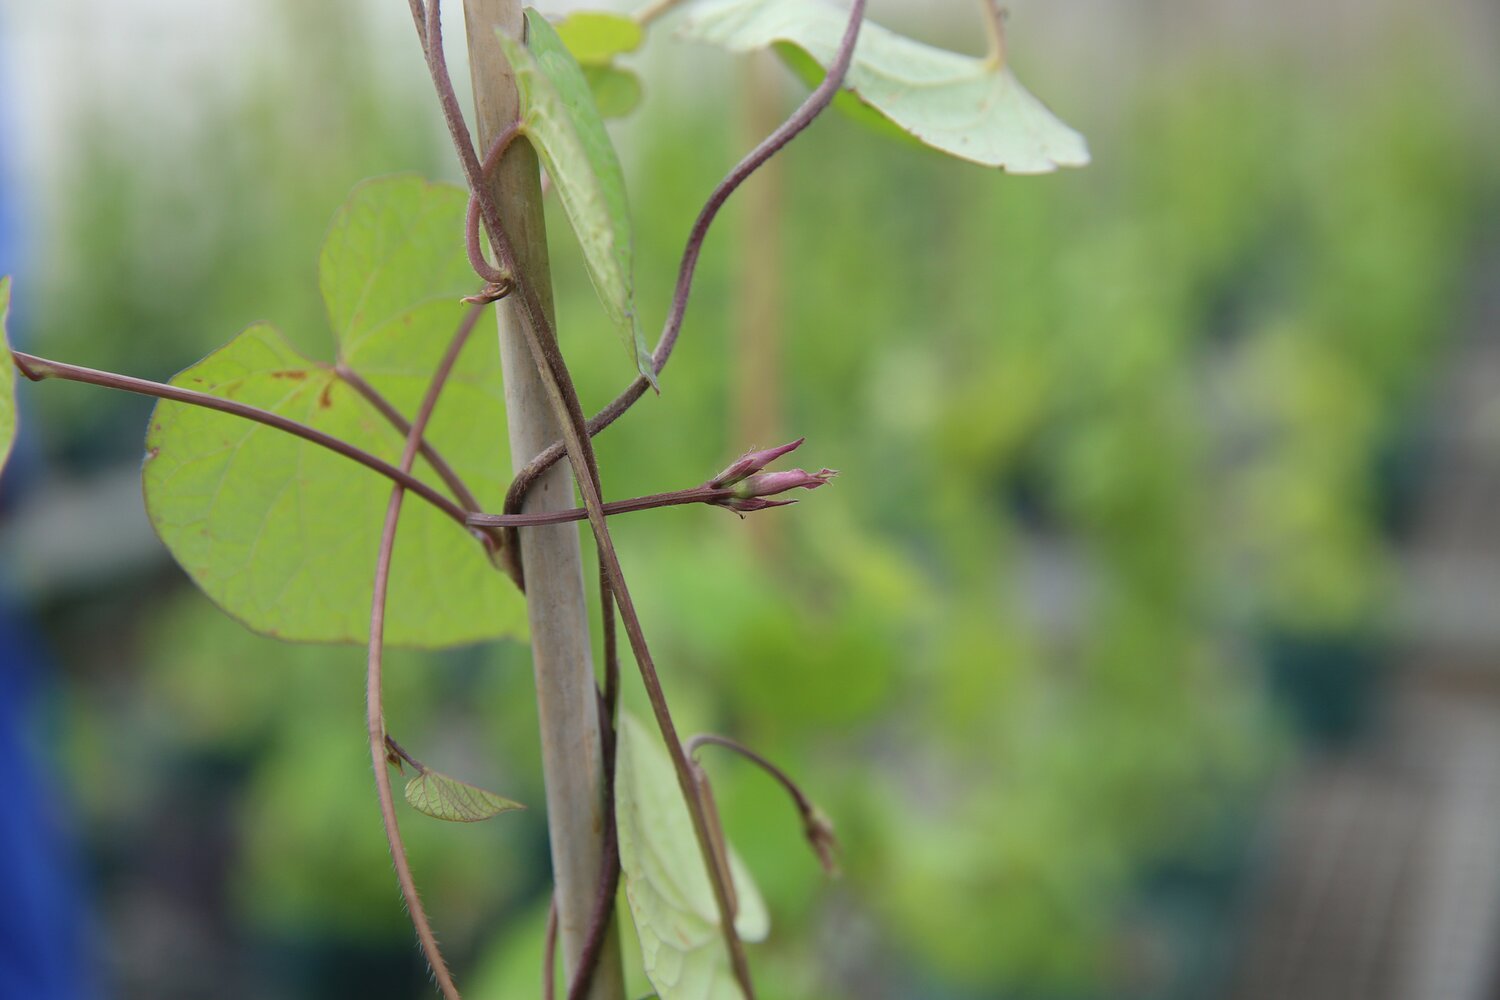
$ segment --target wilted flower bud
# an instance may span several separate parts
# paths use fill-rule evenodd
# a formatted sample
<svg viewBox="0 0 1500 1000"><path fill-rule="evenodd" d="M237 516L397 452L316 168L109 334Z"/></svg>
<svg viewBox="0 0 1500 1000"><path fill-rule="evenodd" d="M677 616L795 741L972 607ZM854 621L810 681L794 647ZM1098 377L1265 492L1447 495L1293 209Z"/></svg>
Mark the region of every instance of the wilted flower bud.
<svg viewBox="0 0 1500 1000"><path fill-rule="evenodd" d="M809 807L804 814L804 834L817 855L826 875L836 878L840 873L838 862L839 844L837 840L832 822L822 811L809 803Z"/></svg>
<svg viewBox="0 0 1500 1000"><path fill-rule="evenodd" d="M759 471L776 459L798 448L806 438L800 438L792 442L775 448L747 452L733 463L707 484L711 488L717 489L740 482L748 476Z"/></svg>

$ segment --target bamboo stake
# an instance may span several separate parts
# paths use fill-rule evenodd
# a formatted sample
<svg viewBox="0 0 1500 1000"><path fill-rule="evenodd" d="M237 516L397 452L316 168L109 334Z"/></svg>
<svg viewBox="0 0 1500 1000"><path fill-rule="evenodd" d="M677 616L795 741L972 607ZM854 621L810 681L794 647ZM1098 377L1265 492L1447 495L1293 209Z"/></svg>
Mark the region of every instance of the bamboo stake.
<svg viewBox="0 0 1500 1000"><path fill-rule="evenodd" d="M597 698L577 526L565 525L526 528L520 532L536 681L549 832L565 983L571 980L588 932L600 871L604 822L603 781ZM487 149L516 116L518 100L513 76L493 32L498 28L519 37L525 28L519 0L464 0L479 149ZM522 270L556 329L537 159L528 142L513 142L492 176L491 190ZM524 311L507 299L497 309L510 445L516 471L562 435L526 344ZM574 503L574 478L567 463L557 463L529 490L525 512L571 508ZM624 992L617 934L610 934L588 995L593 1000L623 1000Z"/></svg>

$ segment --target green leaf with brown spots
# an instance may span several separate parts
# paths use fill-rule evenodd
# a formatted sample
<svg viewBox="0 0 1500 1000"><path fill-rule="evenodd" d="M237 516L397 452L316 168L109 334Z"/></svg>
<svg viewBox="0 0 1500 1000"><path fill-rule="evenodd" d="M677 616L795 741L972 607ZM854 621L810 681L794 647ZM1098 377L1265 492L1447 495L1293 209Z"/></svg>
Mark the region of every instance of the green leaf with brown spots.
<svg viewBox="0 0 1500 1000"><path fill-rule="evenodd" d="M182 403L162 401L151 420L143 478L148 513L162 540L191 577L222 609L257 631L289 640L364 643L367 637L376 553L391 481L333 452L260 424ZM405 440L339 373L340 364L358 373L408 419L414 415L437 363L468 307L458 301L480 284L467 263L460 238L467 199L463 190L399 176L361 184L337 216L321 252L320 281L332 328L337 364L315 361L269 326L257 324L171 381L177 385L261 407L328 432L395 465ZM525 633L524 599L469 532L418 497L407 497L395 546L386 627L388 643L435 648ZM495 337L472 336L434 414L426 437L488 509L500 509L508 479L502 383ZM434 470L419 458L413 474L447 492Z"/></svg>

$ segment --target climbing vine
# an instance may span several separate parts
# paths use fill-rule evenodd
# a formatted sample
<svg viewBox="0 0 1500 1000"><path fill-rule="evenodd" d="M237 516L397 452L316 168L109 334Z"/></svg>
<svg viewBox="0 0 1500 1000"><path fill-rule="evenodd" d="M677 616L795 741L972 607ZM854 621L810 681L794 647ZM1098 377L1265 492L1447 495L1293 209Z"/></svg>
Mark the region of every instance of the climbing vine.
<svg viewBox="0 0 1500 1000"><path fill-rule="evenodd" d="M468 191L405 176L362 183L336 215L318 265L334 346L331 359L310 358L268 324L251 327L165 384L1 348L17 374L34 381L68 380L155 397L142 472L148 514L169 551L207 596L250 629L291 641L367 644L367 724L382 817L407 909L440 990L458 997L403 846L390 770L411 771L404 798L416 812L446 821L484 821L519 804L431 768L386 729L382 679L386 644L435 648L523 634L539 620L522 540L528 530L586 520L598 550L604 662L596 693L600 758L594 775L604 822L583 835L599 858L585 913L557 898L548 952L563 935L570 997L619 995L618 972L605 961L618 884L622 880L650 981L664 1000L755 996L745 945L768 935L770 919L746 868L727 842L697 750L718 746L764 768L790 795L809 843L829 872L837 870L832 822L769 756L720 735L680 738L607 518L698 502L753 517L830 483L835 471L774 467L804 442L751 450L699 484L608 502L593 440L651 390L671 394L662 376L688 320L695 270L714 220L738 187L832 105L965 161L1022 174L1087 163L1085 143L1019 84L1009 63L1003 11L991 0L981 5L989 50L977 57L939 50L864 22L864 0L843 11L805 0L664 0L633 15L577 13L557 23L499 0L469 5L470 58L498 43L508 93L491 92L476 69L476 107L509 100L518 111L479 148L447 69L440 0L408 0L416 34ZM743 158L708 195L686 238L669 309L654 347L647 344L636 294L632 222L624 175L604 118L628 115L643 98L643 85L625 62L671 14L683 39L738 52L771 49L814 88L792 115ZM625 390L591 418L582 407L555 327L547 275L533 263L505 208L541 196L511 185L506 169L528 154L539 161L575 236L597 297L635 372ZM519 365L533 369L558 439L506 472L502 428L521 417L508 390ZM616 627L622 627L652 711L655 731L621 709ZM545 476L565 458L582 503L534 507ZM16 429L13 379L0 379L0 462L7 456ZM508 358L476 330L496 310L519 353ZM554 869L566 862L553 835Z"/></svg>

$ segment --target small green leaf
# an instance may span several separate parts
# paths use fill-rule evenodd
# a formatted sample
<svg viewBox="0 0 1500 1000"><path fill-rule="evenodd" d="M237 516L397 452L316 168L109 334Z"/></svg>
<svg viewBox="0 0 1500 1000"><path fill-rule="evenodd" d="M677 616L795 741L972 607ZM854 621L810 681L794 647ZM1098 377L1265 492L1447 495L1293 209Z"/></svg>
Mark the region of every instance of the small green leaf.
<svg viewBox="0 0 1500 1000"><path fill-rule="evenodd" d="M637 73L614 64L615 57L639 49L645 32L634 18L617 14L600 12L577 12L569 15L555 25L557 35L579 64L601 117L607 119L624 117L636 109L642 98L642 86Z"/></svg>
<svg viewBox="0 0 1500 1000"><path fill-rule="evenodd" d="M555 25L556 34L576 60L583 65L607 65L618 55L634 51L640 46L644 36L642 26L633 18L613 13L584 11L570 14Z"/></svg>
<svg viewBox="0 0 1500 1000"><path fill-rule="evenodd" d="M662 1000L742 1000L719 928L714 895L672 763L659 738L628 713L621 713L616 768L616 809L621 864L627 899L640 938L646 975ZM763 940L770 931L766 906L739 856L729 848L730 867L739 907L735 922L740 938L749 941Z"/></svg>
<svg viewBox="0 0 1500 1000"><path fill-rule="evenodd" d="M156 407L148 433L143 478L147 512L169 551L210 598L253 630L288 640L363 643L367 640L374 564L391 482L341 456L268 427L186 404L163 401ZM466 310L458 296L477 287L459 240L467 200L463 190L401 176L360 185L334 221L321 256L321 284L341 359L409 417L414 413L440 357ZM390 644L432 648L525 633L525 601L464 528L417 498L407 498L395 549L386 632ZM336 436L392 463L398 461L405 439L329 365L311 360L270 327L260 324L172 379L173 384L263 407ZM459 361L425 435L486 506L501 504L507 484L503 391L495 338L474 336ZM434 471L420 460L413 474L442 488Z"/></svg>
<svg viewBox="0 0 1500 1000"><path fill-rule="evenodd" d="M1003 58L975 58L925 45L868 22L863 25L845 84L859 99L927 145L963 159L1017 173L1045 173L1062 166L1082 166L1090 160L1083 137L1059 120L1020 84ZM848 19L843 11L809 0L711 0L694 8L680 30L684 37L738 51L750 51L785 43L799 48L825 69L833 63Z"/></svg>
<svg viewBox="0 0 1500 1000"><path fill-rule="evenodd" d="M410 805L420 812L437 819L454 822L476 822L485 820L506 811L526 808L520 804L496 794L429 769L413 777L405 786L405 798Z"/></svg>
<svg viewBox="0 0 1500 1000"><path fill-rule="evenodd" d="M639 106L643 95L642 85L637 74L630 70L612 66L584 65L583 71L600 114L603 118L619 118L627 116Z"/></svg>
<svg viewBox="0 0 1500 1000"><path fill-rule="evenodd" d="M527 9L527 46L500 32L496 33L513 70L521 99L523 129L532 142L553 181L583 251L584 260L598 296L641 373L654 383L654 371L635 309L633 277L634 244L622 169L581 68L546 19Z"/></svg>
<svg viewBox="0 0 1500 1000"><path fill-rule="evenodd" d="M0 473L4 470L12 449L17 427L17 416L15 396L15 373L6 330L10 305L11 279L7 277L0 277L0 370L0 405Z"/></svg>

